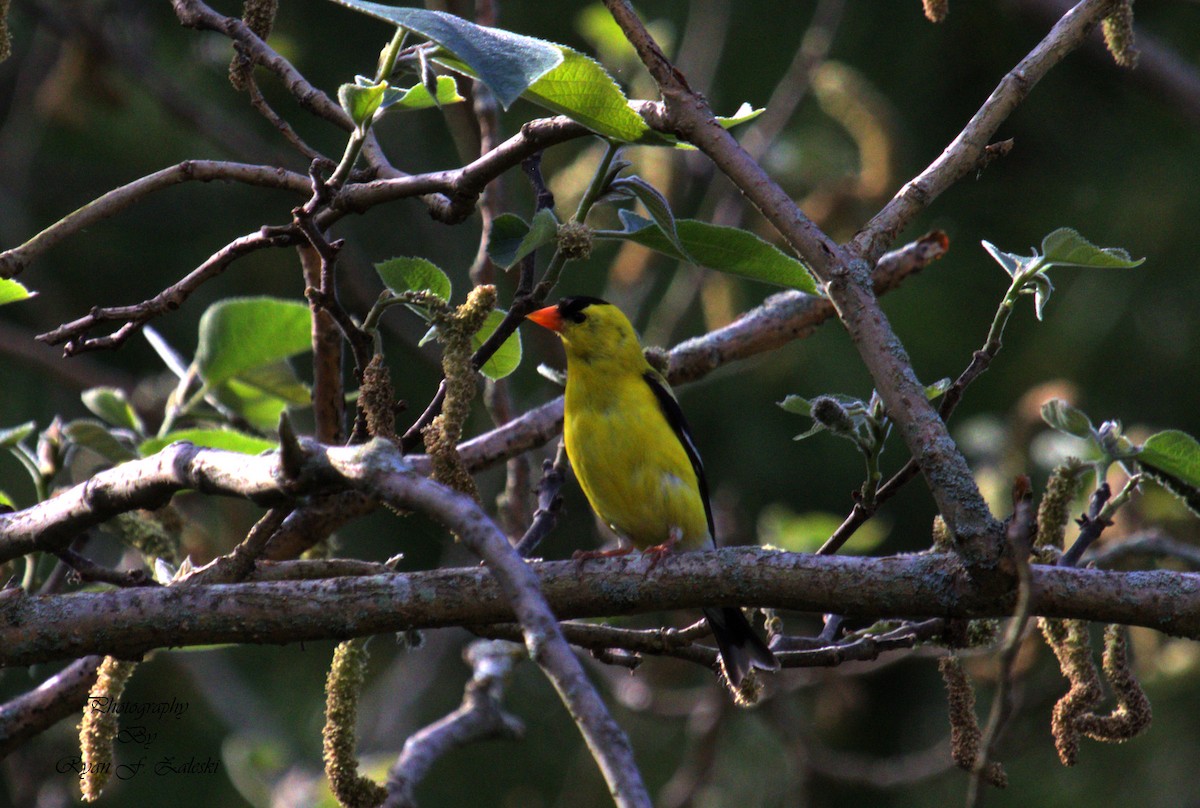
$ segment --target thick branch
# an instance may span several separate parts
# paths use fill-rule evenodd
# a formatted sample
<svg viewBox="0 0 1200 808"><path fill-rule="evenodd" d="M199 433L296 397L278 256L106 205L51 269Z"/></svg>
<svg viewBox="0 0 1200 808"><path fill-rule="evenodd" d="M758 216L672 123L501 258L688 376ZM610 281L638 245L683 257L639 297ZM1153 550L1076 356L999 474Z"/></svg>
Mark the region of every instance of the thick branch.
<svg viewBox="0 0 1200 808"><path fill-rule="evenodd" d="M187 488L203 493L235 495L263 503L286 503L299 496L351 488L368 491L397 509L419 510L444 523L471 550L486 562L489 578L494 577L500 595L521 624L528 653L551 680L587 742L619 806L646 806L650 804L624 733L613 720L559 630L557 621L540 592L535 574L516 553L494 523L467 497L416 474L389 441L375 440L364 446L327 448L309 442L286 453L286 466L278 453L252 457L175 443L150 459L123 464L30 509L0 516L0 557L65 546L79 531L122 511L165 503L174 492ZM175 598L188 599L188 591L207 588L198 586L161 587ZM11 598L1 609L23 609L25 597ZM166 635L159 634L155 645L177 644ZM43 625L70 625L56 617Z"/></svg>
<svg viewBox="0 0 1200 808"><path fill-rule="evenodd" d="M484 566L403 574L111 591L11 598L0 607L0 665L26 665L93 653L133 656L154 648L230 642L282 643L386 633L408 629L512 622L515 610L491 571ZM573 619L736 604L759 605L816 613L835 611L858 617L1006 617L1013 612L1015 589L999 594L977 590L954 555L938 554L871 558L782 553L750 547L671 555L648 572L649 561L636 557L586 562L581 572L574 561L527 564L558 618ZM1033 565L1031 615L1146 626L1176 636L1200 639L1200 575L1168 571L1121 572Z"/></svg>

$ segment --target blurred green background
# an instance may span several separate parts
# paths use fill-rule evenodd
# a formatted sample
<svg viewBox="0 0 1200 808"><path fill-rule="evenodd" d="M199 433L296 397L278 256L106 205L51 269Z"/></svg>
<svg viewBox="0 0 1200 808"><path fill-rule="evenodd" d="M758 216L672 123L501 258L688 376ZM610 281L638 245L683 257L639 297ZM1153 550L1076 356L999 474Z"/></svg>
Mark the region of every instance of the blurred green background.
<svg viewBox="0 0 1200 808"><path fill-rule="evenodd" d="M1061 446L1041 428L1036 406L1053 395L1069 397L1096 420L1120 419L1135 436L1170 427L1199 435L1200 300L1200 96L1186 93L1200 85L1200 4L1162 1L1135 9L1146 56L1138 71L1118 70L1096 40L1051 72L996 134L1015 141L1011 154L942 195L900 238L899 244L938 228L952 239L949 254L883 300L924 382L958 374L981 344L1008 278L978 245L981 238L1024 254L1060 225L1148 260L1135 270L1059 270L1043 324L1026 304L1015 313L998 360L968 393L952 424L1001 516L1011 475L1029 472L1039 486ZM917 3L710 2L642 2L637 8L718 112L731 113L741 102L798 104L764 154L764 164L828 232L844 242L905 182L937 157L1006 73L1048 31L1047 2L952 3L945 24L929 24ZM67 7L45 0L16 0L9 17L15 56L0 65L0 247L10 248L105 191L185 159L229 159L307 168L225 78L231 50L223 37L180 28L168 5L102 0ZM651 791L661 805L815 806L955 804L965 791L966 776L945 766L946 706L932 651L879 662L784 674L775 697L754 712L735 711L711 678L680 663L650 660L636 673L592 667L631 735ZM20 277L39 297L0 309L0 426L86 416L78 394L96 383L140 388L136 401L153 402L172 381L147 343L136 337L120 350L61 361L31 338L100 305L129 304L152 296L237 236L289 220L296 197L227 183L169 188L50 250ZM217 775L138 775L112 786L100 805L306 805L319 781L323 678L333 644L160 653L137 671L127 698L188 703L182 718L145 722L155 740L119 746L120 761L219 760ZM848 509L861 476L861 459L828 435L793 444L809 423L775 406L788 393L870 395L870 382L845 334L831 322L811 338L717 372L679 392L706 461L726 543L768 540L810 549ZM1045 646L1029 644L1018 717L1001 748L1012 785L988 799L992 805L1200 805L1191 774L1200 752L1196 646L1138 631L1134 643L1157 718L1148 734L1118 749L1087 742L1073 771L1058 765L1049 731L1049 710L1065 687ZM439 763L419 792L423 805L586 806L609 804L604 785L549 685L528 662L518 668L505 702L528 726L524 742L491 742L455 752ZM604 295L629 311L650 342L668 346L723 324L776 290L608 245L567 271L560 292ZM464 631L431 632L416 651L376 637L360 737L362 753L386 767L411 732L456 707L470 670L460 660ZM430 220L420 202L404 200L340 222L345 303L361 315L381 288L370 264L397 255L423 255L449 271L461 296L478 242L478 216L453 229ZM327 94L372 67L390 29L330 2L284 2L270 43ZM597 54L633 97L654 97L646 74L612 38L603 13L588 4L500 3L500 26ZM677 214L771 231L697 154L642 148L628 150L638 172L668 193ZM189 356L205 305L231 295L301 296L303 286L294 251L278 250L241 260L154 327ZM71 773L55 766L75 753L68 721L0 763L0 804L54 806L77 800ZM376 560L403 552L409 569L474 563L436 528L383 512L340 533L341 553ZM395 166L413 173L461 165L443 115L433 111L385 119L379 135ZM388 316L387 352L408 424L436 389L440 368L436 347L415 348L421 324L398 310ZM847 550L902 553L927 547L933 504L916 481ZM235 544L259 512L244 504L183 499L189 550L204 559ZM578 141L547 152L543 169L567 214L600 153L594 142ZM519 411L555 396L535 365L563 363L551 335L526 333L524 362L510 384ZM344 135L310 117L261 70L265 96L313 147L340 155ZM570 487L564 520L541 552L556 558L599 541L582 495ZM1153 489L1110 535L1164 522L1176 538L1197 541L1196 525ZM0 487L26 506L34 494L16 461L0 455ZM532 201L525 179L513 172L500 184L504 209L527 215ZM779 85L803 40L819 62L809 84ZM0 698L24 692L55 668L0 671ZM521 101L499 119L505 138L541 111ZM986 706L994 663L971 660ZM480 478L489 504L504 482L498 468ZM906 459L897 441L883 457L889 470ZM816 623L797 615L788 629L803 633ZM691 614L631 620L680 624ZM479 407L471 432L491 426ZM829 47L809 28L816 15ZM1162 78L1161 53L1176 59Z"/></svg>

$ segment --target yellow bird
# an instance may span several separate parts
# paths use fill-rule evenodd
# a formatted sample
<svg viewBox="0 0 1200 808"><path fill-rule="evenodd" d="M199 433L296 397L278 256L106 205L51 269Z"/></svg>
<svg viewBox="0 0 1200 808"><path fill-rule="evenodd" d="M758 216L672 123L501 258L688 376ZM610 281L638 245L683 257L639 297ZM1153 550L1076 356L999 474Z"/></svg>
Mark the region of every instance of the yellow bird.
<svg viewBox="0 0 1200 808"><path fill-rule="evenodd" d="M688 551L714 548L715 530L703 467L682 412L665 379L647 363L632 324L618 308L596 297L570 297L526 316L532 321L559 334L565 347L567 359L564 436L567 453L576 476L593 510L623 538L646 552L662 555L674 547ZM726 677L735 691L752 669L776 671L780 664L737 607L710 607L703 610L717 643Z"/></svg>

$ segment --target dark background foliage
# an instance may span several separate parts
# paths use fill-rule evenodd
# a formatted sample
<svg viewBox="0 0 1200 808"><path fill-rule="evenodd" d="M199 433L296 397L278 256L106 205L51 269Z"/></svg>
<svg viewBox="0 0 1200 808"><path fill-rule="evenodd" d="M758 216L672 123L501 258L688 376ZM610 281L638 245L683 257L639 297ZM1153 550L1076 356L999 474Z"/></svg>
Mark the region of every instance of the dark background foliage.
<svg viewBox="0 0 1200 808"><path fill-rule="evenodd" d="M1098 46L1076 53L1051 73L999 131L1015 141L1011 154L942 196L900 240L940 228L951 237L951 253L883 302L924 381L956 375L982 341L1007 279L978 241L1022 253L1059 225L1148 259L1136 270L1059 270L1043 324L1023 305L1009 326L1002 355L969 392L953 423L999 513L1013 473L1045 479L1051 446L1036 417L1036 405L1053 394L1069 396L1097 421L1117 417L1132 431L1177 428L1200 435L1196 254L1200 254L1200 114L1148 84L1146 71L1120 71ZM227 83L228 41L180 28L168 5L98 0L79 11L42 0L16 0L10 18L15 54L0 66L0 246L11 247L110 188L190 157L305 165ZM697 772L708 779L695 805L932 805L960 801L966 777L944 766L945 705L932 656L917 652L899 660L782 675L778 699L753 712L737 712L709 676L674 662L650 661L634 675L595 669L608 683L652 791L665 804ZM902 184L935 158L1005 74L1048 30L1047 2L953 3L946 23L932 26L910 2L845 4L829 50L824 91L810 90L764 162L828 232L844 241ZM141 338L117 352L59 362L25 357L32 336L100 305L135 303L174 281L234 236L287 220L296 200L281 193L223 184L189 184L166 190L53 249L21 277L40 297L0 310L0 426L84 415L79 390L103 382L161 391L162 364ZM303 804L320 774L321 689L332 644L160 654L139 669L129 689L132 700L187 702L183 718L143 721L157 739L119 747L121 761L220 760L218 775L139 775L109 790L101 805L238 805ZM870 393L870 381L844 333L831 323L809 339L721 371L679 393L707 462L728 542L751 542L791 514L844 514L861 479L861 460L828 436L792 443L808 423L775 407L786 394ZM1050 707L1065 688L1045 648L1029 645L1018 718L1001 750L1013 785L993 805L1131 804L1177 806L1195 801L1197 648L1139 630L1134 642L1157 720L1148 734L1121 749L1087 743L1074 771L1057 764L1048 728ZM528 725L524 742L482 744L446 757L421 790L423 805L587 806L607 804L603 783L551 689L532 666L519 667L506 702ZM814 3L644 2L638 8L675 49L679 63L720 112L768 101L810 22ZM654 341L667 345L720 325L774 290L606 246L563 278L562 293L604 294L624 306ZM376 638L360 748L385 763L410 732L455 707L469 671L458 659L466 634L447 629L410 652ZM371 264L394 255L425 255L450 272L461 295L478 240L478 219L454 228L432 222L417 202L407 200L340 223L348 304L363 313L379 289ZM372 67L389 28L329 2L284 2L271 43L326 93ZM279 249L244 259L155 326L185 354L194 350L197 322L207 303L236 294L301 295L296 253ZM361 521L341 535L342 553L377 560L402 551L410 568L472 562L438 530L385 512ZM633 95L649 92L640 67L580 32L586 5L507 2L500 5L500 25L598 54ZM0 765L0 803L36 792L42 806L71 800L72 776L54 768L74 751L66 722ZM707 219L731 190L698 155L635 148L637 169L669 192L677 214ZM462 164L441 116L434 111L386 120L379 135L397 167L417 171ZM420 327L391 314L388 355L411 419L433 392L440 370L436 352L414 347ZM1200 56L1200 7L1192 2L1139 3L1138 28L1189 66ZM184 498L190 550L200 558L230 547L257 515L252 507ZM880 516L880 553L927 547L933 504L916 482ZM544 334L526 334L526 360L513 379L514 398L523 409L555 395L534 366L562 363L557 345ZM585 141L548 152L544 165L561 200L572 198L596 155ZM566 518L543 552L554 558L597 542L585 501L571 488ZM305 114L268 78L263 91L312 145L339 155L344 135ZM1196 539L1196 530L1152 490L1129 520L1168 519L1175 536ZM52 670L0 671L0 697L22 693ZM2 456L0 486L25 505L33 498L14 460ZM514 174L503 181L505 208L526 214L531 204L525 182ZM500 119L506 136L540 112L521 101ZM107 55L73 25L81 18L121 47ZM969 668L986 687L995 664L982 657ZM898 442L883 456L890 469L905 460ZM749 210L743 222L767 238L770 230ZM900 780L884 790L861 781L890 775ZM482 478L491 495L503 481L494 470ZM473 432L490 425L480 411Z"/></svg>

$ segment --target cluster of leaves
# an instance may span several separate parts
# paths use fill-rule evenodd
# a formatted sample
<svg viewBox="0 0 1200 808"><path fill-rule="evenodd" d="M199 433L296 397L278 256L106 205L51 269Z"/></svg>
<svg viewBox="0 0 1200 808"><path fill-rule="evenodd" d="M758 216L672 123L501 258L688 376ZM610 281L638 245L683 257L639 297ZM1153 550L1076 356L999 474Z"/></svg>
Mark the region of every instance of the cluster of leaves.
<svg viewBox="0 0 1200 808"><path fill-rule="evenodd" d="M1125 435L1120 420L1107 420L1096 427L1083 411L1060 399L1054 399L1044 404L1041 412L1043 420L1054 429L1084 441L1084 454L1095 464L1097 479L1104 479L1106 469L1114 463L1120 464L1130 475L1143 474L1154 480L1175 495L1200 517L1200 442L1187 433L1177 430L1165 430L1152 434L1139 444Z"/></svg>
<svg viewBox="0 0 1200 808"><path fill-rule="evenodd" d="M27 441L38 429L32 421L0 432L0 448L8 450L19 460L33 481L39 501L47 497L56 472L71 465L77 451L87 451L106 464L113 465L156 453L172 442L187 441L200 446L254 454L274 449L278 442L268 437L286 408L309 405L312 394L286 360L311 349L309 306L297 301L260 297L227 299L210 306L199 322L198 348L189 363L156 332L147 328L145 336L180 382L167 400L158 431L150 431L123 391L109 387L91 388L82 394L83 404L97 417L52 424L38 435L32 448ZM0 491L0 504L17 507L11 496Z"/></svg>

